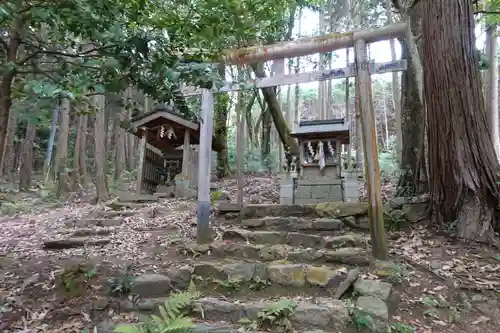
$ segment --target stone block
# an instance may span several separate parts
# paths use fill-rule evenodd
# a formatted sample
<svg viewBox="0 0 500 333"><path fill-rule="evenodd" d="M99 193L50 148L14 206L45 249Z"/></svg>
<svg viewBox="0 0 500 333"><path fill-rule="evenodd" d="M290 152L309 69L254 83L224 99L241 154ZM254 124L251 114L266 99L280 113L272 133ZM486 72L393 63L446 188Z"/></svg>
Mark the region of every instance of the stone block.
<svg viewBox="0 0 500 333"><path fill-rule="evenodd" d="M340 185L341 183L341 179L333 179L329 177L310 177L312 178L298 179L296 183L300 186L305 186L310 185L314 186L321 185Z"/></svg>
<svg viewBox="0 0 500 333"><path fill-rule="evenodd" d="M372 280L358 279L353 286L355 292L362 296L370 296L379 298L383 300L387 300L391 294L392 288L391 284L382 281Z"/></svg>
<svg viewBox="0 0 500 333"><path fill-rule="evenodd" d="M306 281L306 274L305 270L303 266L299 264L291 264L287 265L269 265L268 268L269 278L272 282L277 283L283 285L299 287L304 286Z"/></svg>
<svg viewBox="0 0 500 333"><path fill-rule="evenodd" d="M134 279L131 289L131 293L138 294L142 297L150 297L155 296L159 297L168 295L172 287L170 278L166 276L157 274L146 274L138 277Z"/></svg>
<svg viewBox="0 0 500 333"><path fill-rule="evenodd" d="M330 201L342 201L343 197L342 189L341 185L331 185L329 188L329 195L328 197Z"/></svg>
<svg viewBox="0 0 500 333"><path fill-rule="evenodd" d="M295 197L298 198L311 198L311 186L298 186L295 192Z"/></svg>
<svg viewBox="0 0 500 333"><path fill-rule="evenodd" d="M280 197L280 204L283 205L291 205L295 202L293 202L293 197Z"/></svg>
<svg viewBox="0 0 500 333"><path fill-rule="evenodd" d="M325 201L327 199L319 199L301 198L296 198L295 200L295 204L303 205L307 205L320 203Z"/></svg>
<svg viewBox="0 0 500 333"><path fill-rule="evenodd" d="M280 197L285 197L292 198L294 194L294 190L293 185L281 185L280 188Z"/></svg>
<svg viewBox="0 0 500 333"><path fill-rule="evenodd" d="M317 185L315 186L311 186L311 198L314 199L328 199L330 190L330 185Z"/></svg>

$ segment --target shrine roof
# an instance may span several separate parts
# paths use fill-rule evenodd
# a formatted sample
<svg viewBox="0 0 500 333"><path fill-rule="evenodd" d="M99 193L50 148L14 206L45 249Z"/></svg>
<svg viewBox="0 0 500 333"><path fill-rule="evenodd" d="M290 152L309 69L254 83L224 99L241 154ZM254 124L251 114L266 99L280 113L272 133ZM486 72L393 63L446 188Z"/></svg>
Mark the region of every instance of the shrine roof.
<svg viewBox="0 0 500 333"><path fill-rule="evenodd" d="M292 137L307 139L308 138L333 138L349 136L350 124L344 118L340 119L316 120L301 121L291 134Z"/></svg>

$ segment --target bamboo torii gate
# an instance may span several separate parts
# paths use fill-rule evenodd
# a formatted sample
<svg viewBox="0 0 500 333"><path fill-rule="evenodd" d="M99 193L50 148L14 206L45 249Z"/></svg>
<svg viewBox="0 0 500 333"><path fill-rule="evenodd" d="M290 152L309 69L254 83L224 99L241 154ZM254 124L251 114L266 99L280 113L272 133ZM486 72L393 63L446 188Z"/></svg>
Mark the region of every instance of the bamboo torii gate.
<svg viewBox="0 0 500 333"><path fill-rule="evenodd" d="M271 45L250 47L227 52L219 61L232 65L237 65L296 57L312 54L330 52L341 49L355 47L355 63L354 70L347 69L346 71L330 70L284 76L280 75L254 80L253 86L258 88L299 83L327 80L351 76L356 76L356 81L359 85L360 97L360 117L368 188L370 225L373 254L375 258L383 260L387 259L387 243L384 226L381 196L381 188L376 139L375 118L371 90L371 82L370 73L374 68L367 62L366 44L379 41L402 37L411 36L407 22L390 25L379 29L362 30L301 39L291 42L284 42ZM202 95L201 112L201 126L200 141L197 214L198 215L197 236L199 243L205 243L210 241L210 189L211 153L213 122L213 93L248 89L248 84L228 84L218 91L192 89L188 87L182 91L186 95ZM385 71L400 71L405 69L406 61L392 63L385 64ZM336 71L337 75L332 74Z"/></svg>

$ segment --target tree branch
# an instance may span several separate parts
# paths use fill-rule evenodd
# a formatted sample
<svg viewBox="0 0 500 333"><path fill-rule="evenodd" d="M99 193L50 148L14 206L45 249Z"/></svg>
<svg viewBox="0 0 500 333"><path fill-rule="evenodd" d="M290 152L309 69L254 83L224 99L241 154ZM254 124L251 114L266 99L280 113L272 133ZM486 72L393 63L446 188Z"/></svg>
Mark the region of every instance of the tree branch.
<svg viewBox="0 0 500 333"><path fill-rule="evenodd" d="M493 15L500 15L500 11L490 11L478 10L480 11L475 11L474 14L478 14Z"/></svg>

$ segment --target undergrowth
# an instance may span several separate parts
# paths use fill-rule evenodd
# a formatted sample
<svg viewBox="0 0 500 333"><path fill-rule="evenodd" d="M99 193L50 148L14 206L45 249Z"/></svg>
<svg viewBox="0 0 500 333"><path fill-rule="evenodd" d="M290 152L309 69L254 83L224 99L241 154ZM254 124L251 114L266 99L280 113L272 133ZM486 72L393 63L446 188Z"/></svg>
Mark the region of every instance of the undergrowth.
<svg viewBox="0 0 500 333"><path fill-rule="evenodd" d="M158 310L160 315L140 316L141 323L137 324L123 324L116 327L113 332L122 333L190 333L195 326L193 321L188 315L193 311L197 311L194 301L202 295L191 280L188 290L184 292L172 294Z"/></svg>
<svg viewBox="0 0 500 333"><path fill-rule="evenodd" d="M60 275L60 281L66 292L71 296L78 296L82 294L88 287L91 281L97 274L97 270L90 265L84 263L81 263L65 268Z"/></svg>
<svg viewBox="0 0 500 333"><path fill-rule="evenodd" d="M281 332L292 332L292 327L290 317L294 314L297 307L297 303L291 300L281 300L277 302L268 304L258 314L256 322L247 318L243 318L238 321L247 331L254 331L259 329L266 330L276 329Z"/></svg>

